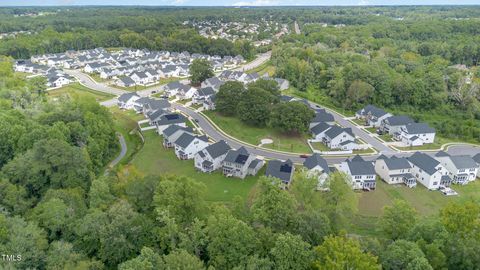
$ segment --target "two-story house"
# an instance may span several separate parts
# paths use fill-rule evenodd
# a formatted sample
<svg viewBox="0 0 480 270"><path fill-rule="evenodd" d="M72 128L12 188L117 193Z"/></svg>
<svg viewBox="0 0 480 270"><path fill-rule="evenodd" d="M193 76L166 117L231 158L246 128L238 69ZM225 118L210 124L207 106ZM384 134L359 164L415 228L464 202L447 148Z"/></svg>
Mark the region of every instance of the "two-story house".
<svg viewBox="0 0 480 270"><path fill-rule="evenodd" d="M405 127L407 124L414 123L414 120L407 116L403 115L399 115L397 116L391 116L382 120L379 130L383 133L393 135L398 133L399 134L402 127Z"/></svg>
<svg viewBox="0 0 480 270"><path fill-rule="evenodd" d="M434 190L438 189L442 186L449 186L452 181L446 169L440 162L428 155L420 152L416 152L411 156L406 159L411 163L412 167L412 174L414 175L418 182L425 186L427 189Z"/></svg>
<svg viewBox="0 0 480 270"><path fill-rule="evenodd" d="M175 113L171 113L169 114L165 114L161 116L155 124L157 129L158 134L162 134L163 131L167 128L172 125L178 125L176 126L186 127L186 117L181 114Z"/></svg>
<svg viewBox="0 0 480 270"><path fill-rule="evenodd" d="M120 109L125 109L129 110L134 108L135 102L135 101L139 99L140 97L136 92L133 92L129 93L125 93L118 97L118 101L117 104Z"/></svg>
<svg viewBox="0 0 480 270"><path fill-rule="evenodd" d="M358 155L354 157L346 160L337 166L340 171L346 174L349 183L353 189L358 190L356 189L370 190L376 188L376 176L375 169L372 162L366 161Z"/></svg>
<svg viewBox="0 0 480 270"><path fill-rule="evenodd" d="M473 158L467 155L450 155L444 151L440 151L434 156L448 171L448 175L451 177L454 184L459 184L463 185L475 180L477 176L479 165Z"/></svg>
<svg viewBox="0 0 480 270"><path fill-rule="evenodd" d="M193 159L194 155L203 149L208 146L208 139L206 135L200 136L196 135L192 135L188 133L183 133L174 143L176 157L177 156L180 160Z"/></svg>
<svg viewBox="0 0 480 270"><path fill-rule="evenodd" d="M316 153L306 158L303 164L304 167L307 171L307 176L311 178L315 178L318 180L317 189L318 190L324 190L328 189L328 186L326 186L326 181L330 172L327 162L324 158L322 158L320 154Z"/></svg>
<svg viewBox="0 0 480 270"><path fill-rule="evenodd" d="M347 142L353 142L355 141L355 137L351 129L352 128L342 128L338 126L335 125L330 128L326 131L324 136L323 141L328 147L332 149L352 150L354 149L344 149L343 146Z"/></svg>
<svg viewBox="0 0 480 270"><path fill-rule="evenodd" d="M372 105L367 105L362 109L356 112L356 118L359 119L364 119L367 126L368 125L374 127L379 127L382 121L383 120L393 115L384 111L384 110Z"/></svg>
<svg viewBox="0 0 480 270"><path fill-rule="evenodd" d="M184 133L189 133L190 135L194 135L194 130L190 127L183 127L176 125L172 125L167 128L162 132L163 140L163 146L166 148L170 148L174 147L174 142Z"/></svg>
<svg viewBox="0 0 480 270"><path fill-rule="evenodd" d="M287 188L290 184L292 180L294 174L295 168L292 161L289 159L285 161L275 160L271 160L268 162L265 175L268 177L273 177L278 179L281 180L282 184L283 184L283 188Z"/></svg>
<svg viewBox="0 0 480 270"><path fill-rule="evenodd" d="M195 154L194 161L195 167L199 170L203 172L210 172L214 171L218 169L222 166L222 163L226 156L229 150L231 150L230 146L225 142L225 141L221 140L217 142L206 147L202 150Z"/></svg>
<svg viewBox="0 0 480 270"><path fill-rule="evenodd" d="M255 156L249 153L244 147L240 147L240 148L236 150L230 149L227 155L222 163L223 170L223 174L229 177L237 177L243 179L248 175L255 175L258 171L263 165L264 161L256 158Z"/></svg>
<svg viewBox="0 0 480 270"><path fill-rule="evenodd" d="M417 146L434 142L435 136L435 129L429 126L425 123L410 123L400 128L400 133L394 134L394 139L401 141L408 146Z"/></svg>
<svg viewBox="0 0 480 270"><path fill-rule="evenodd" d="M391 184L404 184L411 188L416 186L416 179L412 173L412 166L406 158L402 158L394 156L389 158L383 155L376 160L375 165L375 171L386 183Z"/></svg>

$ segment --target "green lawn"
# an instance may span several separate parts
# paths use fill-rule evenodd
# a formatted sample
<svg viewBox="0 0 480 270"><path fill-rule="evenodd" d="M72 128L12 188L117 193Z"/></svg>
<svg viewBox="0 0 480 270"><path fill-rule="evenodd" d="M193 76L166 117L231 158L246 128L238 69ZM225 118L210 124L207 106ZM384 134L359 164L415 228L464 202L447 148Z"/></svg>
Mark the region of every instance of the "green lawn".
<svg viewBox="0 0 480 270"><path fill-rule="evenodd" d="M383 141L388 142L393 142L394 140L393 141L393 136L387 133L388 134L379 135L378 137L382 139Z"/></svg>
<svg viewBox="0 0 480 270"><path fill-rule="evenodd" d="M110 80L101 78L99 74L95 73L91 74L89 74L91 77L92 78L97 82L105 82Z"/></svg>
<svg viewBox="0 0 480 270"><path fill-rule="evenodd" d="M248 73L252 73L256 72L261 76L266 73L270 76L274 76L276 68L272 65L270 61L268 61L255 68L248 71L246 72Z"/></svg>
<svg viewBox="0 0 480 270"><path fill-rule="evenodd" d="M204 106L202 105L204 104L192 104L190 107L196 110Z"/></svg>
<svg viewBox="0 0 480 270"><path fill-rule="evenodd" d="M215 202L221 202L230 201L236 194L244 198L248 198L257 181L259 176L264 174L264 170L261 170L258 175L254 177L250 176L243 180L235 178L226 178L219 172L215 172L210 174L199 172L194 168L193 160L183 161L178 160L173 149L164 149L162 143L162 137L153 132L144 132L145 140L145 144L132 161L132 164L140 171L145 174L160 175L168 174L185 175L205 184L207 187L207 200Z"/></svg>
<svg viewBox="0 0 480 270"><path fill-rule="evenodd" d="M436 135L434 142L435 143L420 145L422 146L404 147L395 147L401 150L435 150L440 149L442 145L447 143L451 142L450 140L437 136Z"/></svg>
<svg viewBox="0 0 480 270"><path fill-rule="evenodd" d="M315 150L322 151L336 151L334 150L333 150L326 146L324 143L320 142L310 142L310 143Z"/></svg>
<svg viewBox="0 0 480 270"><path fill-rule="evenodd" d="M306 135L293 136L289 136L270 128L266 127L262 128L250 126L242 122L237 118L224 116L212 111L205 111L204 114L208 116L211 120L225 132L231 136L254 145L259 145L262 139L268 138L273 140L273 144L264 145L263 147L276 150L300 153L311 153L311 150L308 145Z"/></svg>
<svg viewBox="0 0 480 270"><path fill-rule="evenodd" d="M370 128L366 128L364 129L371 133L376 134L377 130L377 128L375 127L368 127Z"/></svg>
<svg viewBox="0 0 480 270"><path fill-rule="evenodd" d="M361 119L352 119L350 120L358 125L363 126L365 125L365 120Z"/></svg>
<svg viewBox="0 0 480 270"><path fill-rule="evenodd" d="M335 106L333 102L327 96L319 95L313 89L309 89L305 92L306 91L300 91L294 88L295 87L291 87L283 92L287 95L290 95L296 97L308 99L308 100L316 103L324 107L328 108L337 112L345 116L346 117L352 117L355 115L355 111L337 106Z"/></svg>
<svg viewBox="0 0 480 270"><path fill-rule="evenodd" d="M97 101L102 101L110 99L115 97L112 95L106 94L102 92L95 91L83 86L78 83L74 83L68 85L61 88L56 89L47 91L47 97L50 99L57 98L63 96L68 96L72 98L83 98L88 97L93 98Z"/></svg>
<svg viewBox="0 0 480 270"><path fill-rule="evenodd" d="M136 153L142 148L142 143L137 127L137 121L143 118L141 115L133 113L132 111L123 111L113 106L110 110L113 116L115 130L123 135L125 139L127 147L127 152L124 158L120 162L119 164L124 164L131 160Z"/></svg>
<svg viewBox="0 0 480 270"><path fill-rule="evenodd" d="M185 99L176 101L178 103L184 105L189 102L193 100L191 99Z"/></svg>

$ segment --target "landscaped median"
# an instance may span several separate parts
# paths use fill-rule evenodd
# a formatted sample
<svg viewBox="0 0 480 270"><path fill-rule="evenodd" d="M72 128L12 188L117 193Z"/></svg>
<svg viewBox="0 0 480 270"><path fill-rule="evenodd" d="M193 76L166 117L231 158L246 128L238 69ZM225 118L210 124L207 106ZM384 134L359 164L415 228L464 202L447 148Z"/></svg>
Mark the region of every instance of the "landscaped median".
<svg viewBox="0 0 480 270"><path fill-rule="evenodd" d="M280 132L268 127L261 128L249 126L237 118L233 117L223 116L216 112L212 111L206 111L202 113L220 129L225 133L232 137L242 141L256 146L261 144L261 139L270 139L274 142L271 144L260 145L264 148L285 152L298 153L311 153L310 147L308 145L306 135L291 136L285 135Z"/></svg>

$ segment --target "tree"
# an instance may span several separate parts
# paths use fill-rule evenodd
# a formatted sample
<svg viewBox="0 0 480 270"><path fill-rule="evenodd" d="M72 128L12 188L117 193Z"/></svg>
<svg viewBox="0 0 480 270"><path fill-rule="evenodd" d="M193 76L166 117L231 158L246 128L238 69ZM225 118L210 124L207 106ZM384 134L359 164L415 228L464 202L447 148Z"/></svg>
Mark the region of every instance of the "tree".
<svg viewBox="0 0 480 270"><path fill-rule="evenodd" d="M476 203L472 201L468 201L463 203L458 203L452 202L442 209L440 213L441 219L444 225L448 232L457 234L462 235L467 235L480 230L480 206Z"/></svg>
<svg viewBox="0 0 480 270"><path fill-rule="evenodd" d="M103 269L103 264L100 262L94 260L90 260L82 254L78 253L73 249L73 245L71 243L60 241L52 242L48 251L46 259L46 269L60 270L65 269Z"/></svg>
<svg viewBox="0 0 480 270"><path fill-rule="evenodd" d="M411 242L404 240L397 240L388 246L381 256L382 265L384 270L398 270L407 269L408 265L414 262L420 258L425 259L425 255L416 243Z"/></svg>
<svg viewBox="0 0 480 270"><path fill-rule="evenodd" d="M270 116L270 110L274 97L268 92L259 88L255 88L245 91L241 96L239 102L237 106L237 114L241 121L254 126L264 126L267 122Z"/></svg>
<svg viewBox="0 0 480 270"><path fill-rule="evenodd" d="M350 239L345 236L327 236L323 244L315 248L315 255L314 268L317 269L328 270L345 269L368 270L377 270L382 268L377 262L377 258L369 253L363 253L358 242L354 239Z"/></svg>
<svg viewBox="0 0 480 270"><path fill-rule="evenodd" d="M216 98L215 103L215 107L217 111L225 115L229 115L231 116L236 114L237 110L237 106L239 102L240 98L245 90L243 83L236 81L229 81L224 84L220 86L219 90L215 97Z"/></svg>
<svg viewBox="0 0 480 270"><path fill-rule="evenodd" d="M288 102L286 103L280 103L275 105L272 110L270 118L270 126L278 129L284 132L293 133L303 133L308 131L309 125L311 121L315 115L313 111L304 104L300 102Z"/></svg>
<svg viewBox="0 0 480 270"><path fill-rule="evenodd" d="M184 250L176 250L167 255L163 257L165 269L200 270L205 269L203 263L200 259Z"/></svg>
<svg viewBox="0 0 480 270"><path fill-rule="evenodd" d="M161 215L165 210L170 217L175 219L178 223L183 224L192 222L195 218L202 217L205 212L205 202L203 197L206 189L205 185L194 180L183 176L176 177L174 176L164 176L158 185L154 197L154 203L157 214Z"/></svg>
<svg viewBox="0 0 480 270"><path fill-rule="evenodd" d="M44 94L46 89L47 89L47 84L46 86L47 81L46 77L42 76L36 76L30 79L29 79L28 83L30 84L30 88L38 95L42 95Z"/></svg>
<svg viewBox="0 0 480 270"><path fill-rule="evenodd" d="M274 246L270 252L275 265L275 269L284 270L296 270L309 269L311 264L312 258L312 253L310 249L310 245L302 240L300 236L296 236L291 234L287 232L287 233L279 235L276 240Z"/></svg>
<svg viewBox="0 0 480 270"><path fill-rule="evenodd" d="M330 174L328 181L330 184L330 191L323 194L322 200L323 200L322 208L332 224L332 228L334 231L338 231L346 226L351 216L356 212L357 208L358 200L356 195L347 183L346 175L338 172Z"/></svg>
<svg viewBox="0 0 480 270"><path fill-rule="evenodd" d="M331 225L328 218L325 214L318 210L310 210L302 211L298 216L296 224L293 230L296 234L300 235L303 239L303 240L312 245L318 245L322 243L324 238L332 233Z"/></svg>
<svg viewBox="0 0 480 270"><path fill-rule="evenodd" d="M141 254L135 258L126 261L119 265L119 270L148 270L163 269L165 266L163 262L162 257L154 252L151 248L145 247L141 249ZM170 269L175 269L174 267Z"/></svg>
<svg viewBox="0 0 480 270"><path fill-rule="evenodd" d="M417 218L416 211L406 202L402 200L395 200L391 206L385 206L383 215L380 219L380 228L385 235L390 239L394 240L399 239L405 239L410 230L415 224Z"/></svg>
<svg viewBox="0 0 480 270"><path fill-rule="evenodd" d="M296 219L296 215L297 203L291 194L279 187L280 184L277 178L261 177L259 183L259 191L257 197L254 199L252 207L253 220L275 231L287 231L293 227Z"/></svg>
<svg viewBox="0 0 480 270"><path fill-rule="evenodd" d="M209 61L205 59L196 59L194 60L193 60L189 68L190 76L190 80L192 84L197 85L209 78L214 76L214 73L211 65Z"/></svg>
<svg viewBox="0 0 480 270"><path fill-rule="evenodd" d="M349 87L346 94L347 99L346 100L346 106L349 107L355 106L359 104L363 104L369 101L372 97L375 90L373 86L365 82L358 80L356 80L352 82L352 83Z"/></svg>
<svg viewBox="0 0 480 270"><path fill-rule="evenodd" d="M261 78L257 80L248 84L247 87L250 91L250 89L259 88L268 92L272 94L273 96L278 97L280 96L280 92L278 84L275 80L269 79L265 79Z"/></svg>
<svg viewBox="0 0 480 270"><path fill-rule="evenodd" d="M207 235L209 239L207 249L210 259L209 264L217 269L230 269L243 263L244 263L249 256L254 254L257 241L253 230L248 224L235 218L224 209L219 209L215 214L209 217L207 224Z"/></svg>
<svg viewBox="0 0 480 270"><path fill-rule="evenodd" d="M420 257L417 257L407 265L406 270L433 270L434 268L430 265L428 260L424 258Z"/></svg>
<svg viewBox="0 0 480 270"><path fill-rule="evenodd" d="M109 181L108 177L101 177L92 181L92 184L90 188L88 196L89 198L89 204L91 208L96 208L104 210L108 208L115 200L115 196L112 193L110 186L108 182Z"/></svg>

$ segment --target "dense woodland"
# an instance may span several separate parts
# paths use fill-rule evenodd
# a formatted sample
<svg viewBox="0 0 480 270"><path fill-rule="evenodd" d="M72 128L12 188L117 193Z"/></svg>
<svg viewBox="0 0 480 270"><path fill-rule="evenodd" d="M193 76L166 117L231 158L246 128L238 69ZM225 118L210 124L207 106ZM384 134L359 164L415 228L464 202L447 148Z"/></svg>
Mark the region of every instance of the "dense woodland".
<svg viewBox="0 0 480 270"><path fill-rule="evenodd" d="M401 21L389 19L360 25L347 25L343 27L323 27L318 24L304 25L302 35L291 36L274 49L272 61L277 68L277 75L290 80L291 84L305 95L324 104L350 111L354 111L367 104L374 104L394 113L404 113L412 116L417 120L429 122L435 127L441 136L468 141L480 141L480 69L476 69L480 56L480 21L476 19L466 20L452 20L427 17L426 19L406 20Z"/></svg>
<svg viewBox="0 0 480 270"><path fill-rule="evenodd" d="M352 216L357 212L358 197L346 183L343 175L335 173L329 178L330 192L315 192L317 183L300 172L289 190L282 190L275 179L260 178L255 194L248 198L235 197L230 203L205 201L205 186L194 179L172 175L145 175L134 169L104 173L108 162L119 152L110 112L92 100L65 99L48 101L39 81L12 72L12 58L1 57L0 62L0 250L6 254L21 254L22 260L14 263L0 262L0 268L19 269L118 269L126 270L173 269L266 269L385 269L390 270L477 269L480 264L480 203L472 201L450 204L433 217L422 217L406 202L398 201L384 209L384 214L367 235L350 234ZM324 96L342 107L341 96L351 109L369 101L396 110L419 111L419 115L443 110L451 116L443 118L447 128L458 128L466 138L478 136L478 113L473 105L463 106L450 95L455 83L449 86L444 79L449 65L460 63L472 65L477 61L469 52L457 59L443 54L443 50L419 53L410 36L391 38L391 28L402 24L382 25L383 38L371 38L372 25L350 26L339 29L304 27L305 34L285 41L274 50L274 62L280 75L284 75L297 88L316 97ZM24 57L42 50L64 50L69 47L59 39L58 47L49 47L52 41L35 35L16 40L24 55L11 53L16 57ZM49 25L46 30L40 27L52 18L25 18L25 26L38 24L38 31L50 33L52 38L78 35L60 29L67 19L57 21L57 26ZM259 93L271 99L268 83L261 82L242 90L246 94ZM457 43L460 37L450 39L440 33L439 40L429 39L434 49L437 45ZM360 9L319 9L317 15L334 11L348 17ZM16 41L1 41L1 53L15 52ZM109 9L99 11L108 23L105 12L136 13L139 9ZM130 20L111 21L110 30L97 30L106 35ZM237 113L242 107L240 98L239 103L224 103L224 109ZM479 46L468 40L477 37L457 31L465 40L461 45ZM86 14L95 10L86 8L70 11L79 13L77 23ZM350 95L349 88L360 89L369 95ZM386 13L405 12L403 8L382 8ZM289 13L290 9L272 9L282 17ZM448 27L441 27L437 31L453 34ZM309 10L304 18L313 18L314 10ZM467 16L478 9L466 9L463 14ZM96 34L86 28L77 33ZM465 9L459 8L445 11L457 13ZM302 9L293 9L290 14L299 14ZM139 21L149 21L149 17L138 17ZM455 70L450 77L461 77ZM17 21L6 24L13 29ZM265 9L259 9L259 14L264 17ZM248 14L256 13L253 9L244 12ZM207 11L199 9L199 17ZM419 99L411 99L413 92ZM468 120L472 127L464 127ZM470 99L471 105L479 101ZM419 8L422 15L426 8Z"/></svg>

